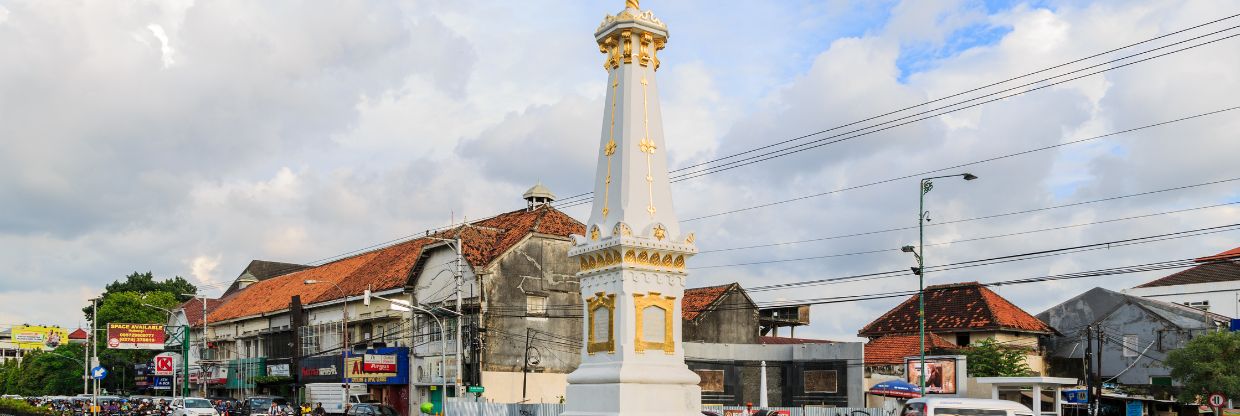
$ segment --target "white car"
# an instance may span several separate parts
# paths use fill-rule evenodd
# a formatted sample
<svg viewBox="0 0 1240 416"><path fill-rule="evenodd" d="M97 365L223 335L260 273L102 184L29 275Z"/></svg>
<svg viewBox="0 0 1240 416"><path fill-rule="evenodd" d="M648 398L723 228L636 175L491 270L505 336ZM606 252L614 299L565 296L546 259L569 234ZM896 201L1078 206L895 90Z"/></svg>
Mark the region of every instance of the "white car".
<svg viewBox="0 0 1240 416"><path fill-rule="evenodd" d="M918 398L907 401L899 416L1034 416L1032 410L1022 404L1005 400L958 398Z"/></svg>
<svg viewBox="0 0 1240 416"><path fill-rule="evenodd" d="M209 400L202 398L194 398L177 398L172 400L171 405L173 409L172 416L219 416L218 412Z"/></svg>

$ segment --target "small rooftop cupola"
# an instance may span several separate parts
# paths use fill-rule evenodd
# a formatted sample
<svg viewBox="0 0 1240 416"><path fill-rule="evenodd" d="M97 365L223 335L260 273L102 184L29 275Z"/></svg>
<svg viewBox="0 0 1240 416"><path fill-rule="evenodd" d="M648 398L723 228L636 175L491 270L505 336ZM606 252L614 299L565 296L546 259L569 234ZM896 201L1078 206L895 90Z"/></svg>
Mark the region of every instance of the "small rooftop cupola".
<svg viewBox="0 0 1240 416"><path fill-rule="evenodd" d="M253 284L258 282L260 280L255 276L248 271L238 278L238 285L239 289L244 289Z"/></svg>
<svg viewBox="0 0 1240 416"><path fill-rule="evenodd" d="M549 204L555 200L555 195L546 187L539 182L524 193L523 197L527 202L527 209L532 210L541 206Z"/></svg>

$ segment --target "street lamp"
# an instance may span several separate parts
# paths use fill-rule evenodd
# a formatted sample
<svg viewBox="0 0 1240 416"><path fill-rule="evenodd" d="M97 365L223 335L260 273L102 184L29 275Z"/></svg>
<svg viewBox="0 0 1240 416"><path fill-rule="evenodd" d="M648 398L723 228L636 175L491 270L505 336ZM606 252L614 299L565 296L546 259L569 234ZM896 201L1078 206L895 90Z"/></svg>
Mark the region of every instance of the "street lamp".
<svg viewBox="0 0 1240 416"><path fill-rule="evenodd" d="M928 213L925 209L925 195L933 189L933 179L959 177L969 182L979 178L971 173L956 174L922 178L919 184L919 243L917 248L910 245L903 246L900 251L913 254L917 262L917 266L911 269L919 278L918 306L919 310L918 317L920 349L919 374L919 387L922 395L926 395L926 386L925 381L926 371L925 348L925 297L924 284L925 280L924 245L924 224L929 220Z"/></svg>
<svg viewBox="0 0 1240 416"><path fill-rule="evenodd" d="M350 349L348 345L348 313L347 306L348 294L334 282L330 282L342 295L342 348L341 357L342 355L341 368L343 372L344 387L343 400L342 402L347 410L349 403L349 396L351 388L351 381L348 375L348 367L347 356ZM303 281L304 284L309 285L320 283L321 281L313 279L308 279Z"/></svg>
<svg viewBox="0 0 1240 416"><path fill-rule="evenodd" d="M388 301L391 309L404 312L410 312L411 326L413 321L414 310L429 315L436 323L440 330L441 352L440 366L441 380L441 400L446 410L447 396L447 384L446 359L447 355L446 342L446 333L442 321L430 310L422 306L414 305L412 293L409 301L388 298L365 291L363 302L369 306L370 298L376 298ZM412 358L412 352L416 344L416 328L411 328L409 346ZM431 308L452 314L460 318L464 314L444 308ZM409 370L410 389L409 393L412 398L412 371ZM412 359L407 366L412 369L413 364ZM413 404L410 400L411 413ZM459 398L459 390L457 393Z"/></svg>

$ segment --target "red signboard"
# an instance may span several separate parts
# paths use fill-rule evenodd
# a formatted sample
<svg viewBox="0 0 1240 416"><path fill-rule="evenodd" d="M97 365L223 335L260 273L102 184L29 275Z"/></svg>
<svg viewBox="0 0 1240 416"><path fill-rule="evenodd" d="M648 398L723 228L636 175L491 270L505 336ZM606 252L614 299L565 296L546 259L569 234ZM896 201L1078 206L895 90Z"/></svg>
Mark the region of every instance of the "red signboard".
<svg viewBox="0 0 1240 416"><path fill-rule="evenodd" d="M170 375L174 374L174 357L170 356L157 356L154 358L155 370L155 375Z"/></svg>
<svg viewBox="0 0 1240 416"><path fill-rule="evenodd" d="M107 339L108 347L114 349L144 349L159 350L164 349L165 339L165 330L163 324L141 324L109 323L107 333Z"/></svg>
<svg viewBox="0 0 1240 416"><path fill-rule="evenodd" d="M397 360L395 355L371 354L365 354L364 357L362 369L364 372L387 373L395 373L398 371L397 366Z"/></svg>

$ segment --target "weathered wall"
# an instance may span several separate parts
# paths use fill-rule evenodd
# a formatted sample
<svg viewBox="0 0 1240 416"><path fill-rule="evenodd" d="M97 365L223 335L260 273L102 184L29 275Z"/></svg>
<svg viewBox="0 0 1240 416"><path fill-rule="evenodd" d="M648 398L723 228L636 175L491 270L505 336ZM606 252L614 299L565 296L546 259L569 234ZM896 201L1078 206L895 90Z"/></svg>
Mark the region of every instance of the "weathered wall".
<svg viewBox="0 0 1240 416"><path fill-rule="evenodd" d="M522 390L524 384L525 390L524 400L528 403L559 403L564 396L567 384L567 374L561 373L535 373L523 374L519 372L500 372L482 371L483 386L487 389L483 396L489 401L501 403L517 403L523 401ZM529 377L523 380L523 376Z"/></svg>
<svg viewBox="0 0 1240 416"><path fill-rule="evenodd" d="M571 245L571 240L539 235L534 235L499 258L488 274L482 276L485 298L484 320L486 348L483 359L483 372L515 372L519 376L524 369L527 333L531 339L530 346L540 360L537 371L566 374L574 370L580 362L582 327L582 300L576 275L579 265L568 260L567 251ZM527 296L545 297L546 313L527 313ZM562 384L558 389L558 395L564 395Z"/></svg>
<svg viewBox="0 0 1240 416"><path fill-rule="evenodd" d="M682 333L682 341L687 342L723 343L742 344L758 344L759 322L759 315L757 309L748 298L738 291L730 291L724 295L719 304L712 309L703 312L694 320L684 321Z"/></svg>
<svg viewBox="0 0 1240 416"><path fill-rule="evenodd" d="M691 369L716 368L721 365L731 367L732 371L740 372L758 361L766 361L768 368L768 385L780 385L780 401L769 398L772 405L783 404L797 406L804 404L823 403L844 407L863 407L864 375L862 367L848 364L863 362L863 342L785 345L739 344L720 344L685 342L686 360ZM804 382L803 370L825 370L837 370L838 378L838 391L831 394L805 394L802 390ZM739 396L746 395L742 389L735 393ZM772 373L772 368L779 368L778 372Z"/></svg>

